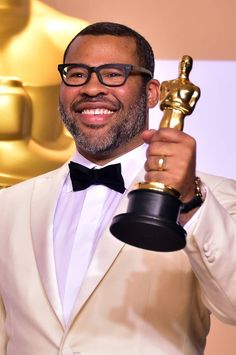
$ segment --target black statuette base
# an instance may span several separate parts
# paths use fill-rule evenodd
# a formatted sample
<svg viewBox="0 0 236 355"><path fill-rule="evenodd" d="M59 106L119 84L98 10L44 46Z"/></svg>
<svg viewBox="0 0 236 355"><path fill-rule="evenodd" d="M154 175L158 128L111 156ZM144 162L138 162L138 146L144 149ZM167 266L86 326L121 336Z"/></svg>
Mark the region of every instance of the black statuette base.
<svg viewBox="0 0 236 355"><path fill-rule="evenodd" d="M137 247L149 250L165 252L178 250L184 248L186 244L186 231L177 223L181 202L179 199L167 193L157 191L149 189L138 189L130 192L128 196L129 198L127 213L121 214L114 217L110 229L111 232L115 237L124 242Z"/></svg>

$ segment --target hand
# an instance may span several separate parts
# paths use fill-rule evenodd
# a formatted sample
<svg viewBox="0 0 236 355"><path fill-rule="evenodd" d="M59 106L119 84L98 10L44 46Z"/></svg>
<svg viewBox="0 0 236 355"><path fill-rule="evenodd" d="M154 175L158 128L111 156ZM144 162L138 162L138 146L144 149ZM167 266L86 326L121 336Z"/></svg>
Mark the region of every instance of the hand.
<svg viewBox="0 0 236 355"><path fill-rule="evenodd" d="M174 188L180 192L182 202L187 202L193 198L195 194L195 184L194 184L196 164L196 142L194 138L181 131L171 128L162 128L158 130L147 130L143 132L142 137L143 139L149 146L147 150L147 159L145 166L146 173L144 179L148 182L161 182ZM163 172L158 170L158 161L163 155L165 156L164 168Z"/></svg>

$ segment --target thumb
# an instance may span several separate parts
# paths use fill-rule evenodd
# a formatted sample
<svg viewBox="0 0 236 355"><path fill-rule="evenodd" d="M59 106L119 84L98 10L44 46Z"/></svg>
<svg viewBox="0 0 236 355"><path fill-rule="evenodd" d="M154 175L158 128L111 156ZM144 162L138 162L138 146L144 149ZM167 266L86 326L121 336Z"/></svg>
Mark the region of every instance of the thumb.
<svg viewBox="0 0 236 355"><path fill-rule="evenodd" d="M147 130L146 129L143 133L142 131L142 137L145 143L149 144L150 143L153 136L156 131L157 130L151 129Z"/></svg>

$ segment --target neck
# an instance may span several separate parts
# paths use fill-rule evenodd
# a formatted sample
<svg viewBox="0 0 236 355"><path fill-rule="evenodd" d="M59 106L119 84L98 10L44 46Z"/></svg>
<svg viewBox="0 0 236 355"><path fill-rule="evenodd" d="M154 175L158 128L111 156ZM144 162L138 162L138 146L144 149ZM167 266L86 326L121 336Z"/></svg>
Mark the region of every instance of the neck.
<svg viewBox="0 0 236 355"><path fill-rule="evenodd" d="M182 72L181 74L180 72L179 78L184 79L188 79L188 74L186 72Z"/></svg>
<svg viewBox="0 0 236 355"><path fill-rule="evenodd" d="M86 151L81 148L81 147L77 146L77 148L78 152L82 155L88 160L98 165L102 166L119 157L131 151L144 143L141 137L137 136L132 141L127 143L122 146L111 152L105 153L100 153L94 154Z"/></svg>

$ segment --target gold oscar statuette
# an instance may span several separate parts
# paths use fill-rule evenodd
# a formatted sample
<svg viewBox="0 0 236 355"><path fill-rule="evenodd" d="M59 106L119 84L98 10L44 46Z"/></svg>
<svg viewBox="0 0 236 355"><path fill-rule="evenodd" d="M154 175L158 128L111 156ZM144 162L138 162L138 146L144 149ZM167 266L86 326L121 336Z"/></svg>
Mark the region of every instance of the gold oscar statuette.
<svg viewBox="0 0 236 355"><path fill-rule="evenodd" d="M182 226L178 223L181 205L180 194L176 189L159 182L141 182L136 184L134 189L128 195L129 200L127 212L114 217L110 229L111 233L120 240L131 245L145 249L157 251L174 251L184 248L186 241L186 233ZM185 54L179 64L179 74L177 79L165 81L161 84L160 91L160 108L163 112L163 116L160 123L160 128L171 128L179 130L183 130L185 116L192 113L200 96L200 88L189 81L189 75L192 68L193 59L189 56Z"/></svg>
<svg viewBox="0 0 236 355"><path fill-rule="evenodd" d="M88 25L87 21L71 17L59 12L37 0L0 0L0 129L0 188L5 188L25 180L57 168L65 163L73 153L75 149L74 141L63 125L59 117L58 106L58 98L60 79L57 70L57 65L61 62L64 50L71 39L83 28Z"/></svg>

